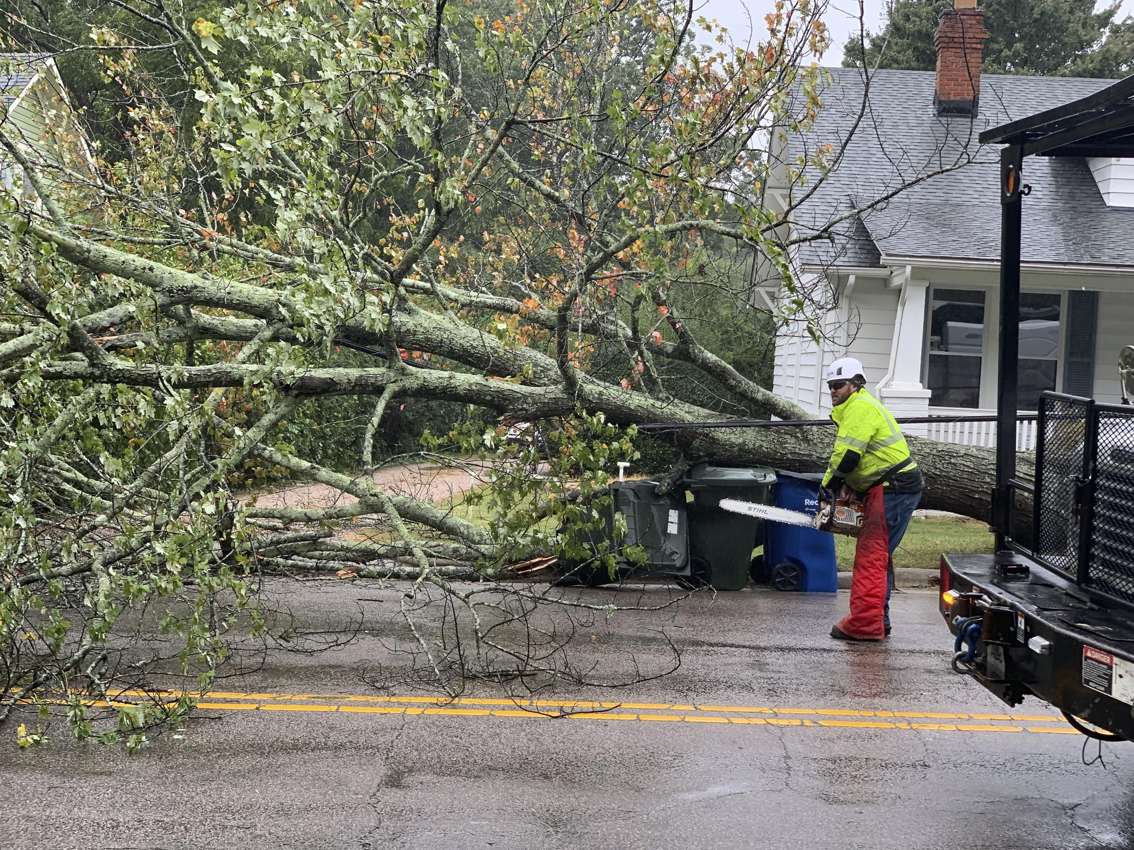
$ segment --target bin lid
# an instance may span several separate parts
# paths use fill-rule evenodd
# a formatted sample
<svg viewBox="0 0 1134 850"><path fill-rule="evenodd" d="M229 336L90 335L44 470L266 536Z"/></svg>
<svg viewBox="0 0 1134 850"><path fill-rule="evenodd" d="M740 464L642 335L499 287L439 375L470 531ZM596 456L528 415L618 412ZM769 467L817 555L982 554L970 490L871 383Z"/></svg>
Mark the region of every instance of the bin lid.
<svg viewBox="0 0 1134 850"><path fill-rule="evenodd" d="M795 478L811 482L821 482L824 477L824 473L820 472L814 473L807 473L778 469L774 473L779 477Z"/></svg>
<svg viewBox="0 0 1134 850"><path fill-rule="evenodd" d="M774 483L776 479L775 472L769 467L730 467L707 464L697 464L689 470L686 476L685 481L725 487L748 487Z"/></svg>
<svg viewBox="0 0 1134 850"><path fill-rule="evenodd" d="M608 488L609 493L621 490L645 493L643 494L652 495L660 485L659 481L648 479L632 479L623 481L615 481L611 482Z"/></svg>

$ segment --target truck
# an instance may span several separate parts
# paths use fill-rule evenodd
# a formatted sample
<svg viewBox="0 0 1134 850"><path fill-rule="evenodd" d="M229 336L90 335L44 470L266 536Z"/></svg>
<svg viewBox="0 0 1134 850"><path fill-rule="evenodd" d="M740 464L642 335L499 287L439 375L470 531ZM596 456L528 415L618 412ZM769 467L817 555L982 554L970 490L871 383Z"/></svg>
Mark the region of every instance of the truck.
<svg viewBox="0 0 1134 850"><path fill-rule="evenodd" d="M1024 202L1032 189L1024 182L1027 157L1082 159L1089 156L1134 157L1134 79L1131 75L1088 96L981 132L981 145L1000 145L1001 237L996 481L991 500L995 554L942 556L940 610L953 636L952 669L970 677L1013 707L1029 696L1048 701L1080 732L1098 740L1134 740L1134 407L1127 402L1134 393L1134 348L1128 346L1118 355L1122 404L1104 404L1088 398L1048 391L1040 396L1034 477L1017 476L1016 436L1019 365L1023 338L1020 289ZM1045 192L1060 191L1050 173Z"/></svg>
<svg viewBox="0 0 1134 850"><path fill-rule="evenodd" d="M1050 391L1041 395L1031 504L1024 516L1014 512L1012 545L989 555L942 555L940 610L954 637L953 670L971 677L1012 707L1031 695L1059 708L1072 726L1090 737L1108 741L1134 740L1134 408L1127 400L1134 392L1134 345L1124 348L1118 365L1125 404L1111 405Z"/></svg>

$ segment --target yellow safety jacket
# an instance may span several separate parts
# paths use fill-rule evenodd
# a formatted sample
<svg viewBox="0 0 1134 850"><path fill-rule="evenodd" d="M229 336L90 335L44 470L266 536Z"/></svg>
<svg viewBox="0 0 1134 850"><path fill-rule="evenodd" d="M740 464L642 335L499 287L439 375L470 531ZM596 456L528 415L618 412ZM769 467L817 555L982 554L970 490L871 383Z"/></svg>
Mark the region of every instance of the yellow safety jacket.
<svg viewBox="0 0 1134 850"><path fill-rule="evenodd" d="M861 493L893 474L916 469L917 465L912 459L909 448L895 419L882 404L864 389L860 389L832 410L831 417L838 427L834 448L822 485L826 487L836 472L846 452L851 449L862 456L856 467L845 476L846 484Z"/></svg>

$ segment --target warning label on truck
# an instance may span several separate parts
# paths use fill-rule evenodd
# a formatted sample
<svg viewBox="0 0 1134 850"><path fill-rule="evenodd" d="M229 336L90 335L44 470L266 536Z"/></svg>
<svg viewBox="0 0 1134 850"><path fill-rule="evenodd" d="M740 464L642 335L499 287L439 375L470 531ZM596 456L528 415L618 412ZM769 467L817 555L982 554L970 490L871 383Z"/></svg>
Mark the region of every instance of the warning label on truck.
<svg viewBox="0 0 1134 850"><path fill-rule="evenodd" d="M1127 704L1134 705L1134 664L1104 651L1084 645L1082 660L1082 681L1083 685Z"/></svg>
<svg viewBox="0 0 1134 850"><path fill-rule="evenodd" d="M1114 656L1091 647L1084 645L1083 649L1082 670L1082 682L1084 686L1108 695L1111 693L1114 675Z"/></svg>

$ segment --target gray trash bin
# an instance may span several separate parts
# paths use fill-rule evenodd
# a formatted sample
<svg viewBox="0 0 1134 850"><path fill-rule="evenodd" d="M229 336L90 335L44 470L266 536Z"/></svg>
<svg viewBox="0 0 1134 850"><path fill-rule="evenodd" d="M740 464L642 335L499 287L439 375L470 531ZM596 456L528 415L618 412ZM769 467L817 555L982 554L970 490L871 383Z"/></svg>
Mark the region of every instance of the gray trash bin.
<svg viewBox="0 0 1134 850"><path fill-rule="evenodd" d="M612 499L603 528L595 532L586 557L560 558L560 584L580 583L596 586L633 575L640 577L690 575L688 525L685 507L679 495L657 496L658 481L636 480L614 483L608 491ZM608 569L595 563L608 547L615 547L616 575L612 577ZM645 551L645 563L635 563L626 556L625 549L638 545ZM615 514L621 514L626 524L626 533L622 541L614 541Z"/></svg>

